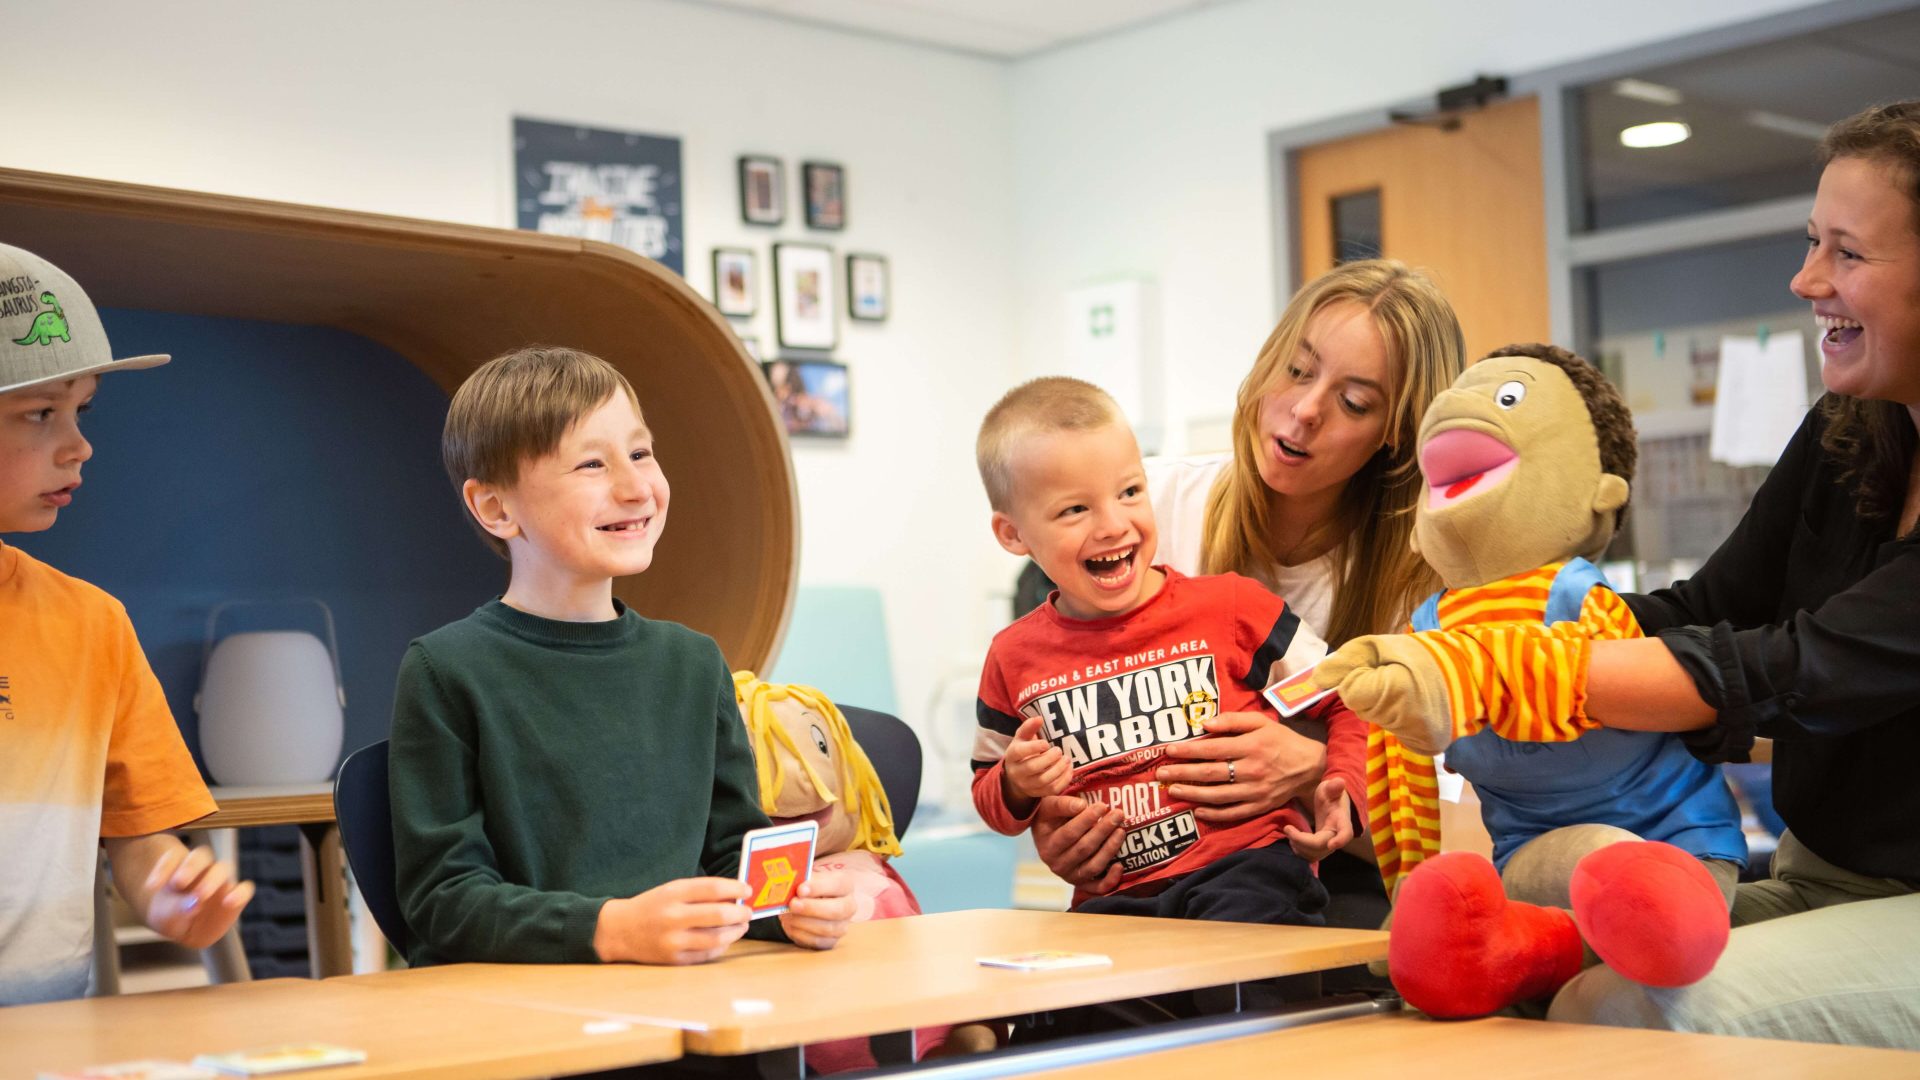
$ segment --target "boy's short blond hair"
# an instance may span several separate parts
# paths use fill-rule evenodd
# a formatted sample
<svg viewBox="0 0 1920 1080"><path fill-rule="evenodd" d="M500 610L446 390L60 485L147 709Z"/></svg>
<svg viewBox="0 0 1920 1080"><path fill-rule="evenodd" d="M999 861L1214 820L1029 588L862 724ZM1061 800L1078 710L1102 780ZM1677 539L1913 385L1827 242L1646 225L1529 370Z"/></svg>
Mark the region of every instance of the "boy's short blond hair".
<svg viewBox="0 0 1920 1080"><path fill-rule="evenodd" d="M1119 406L1107 392L1090 383L1063 375L1036 378L1009 391L987 412L976 441L976 462L992 508L1003 513L1009 510L1014 494L1012 460L1019 441L1027 436L1065 431L1087 431L1125 422Z"/></svg>
<svg viewBox="0 0 1920 1080"><path fill-rule="evenodd" d="M444 467L457 492L469 478L491 486L512 487L524 463L552 452L572 425L620 391L640 411L637 395L626 378L608 362L584 351L532 344L494 358L472 373L453 394L443 432L442 453ZM503 541L481 529L477 521L472 523L490 547L505 558L508 550Z"/></svg>

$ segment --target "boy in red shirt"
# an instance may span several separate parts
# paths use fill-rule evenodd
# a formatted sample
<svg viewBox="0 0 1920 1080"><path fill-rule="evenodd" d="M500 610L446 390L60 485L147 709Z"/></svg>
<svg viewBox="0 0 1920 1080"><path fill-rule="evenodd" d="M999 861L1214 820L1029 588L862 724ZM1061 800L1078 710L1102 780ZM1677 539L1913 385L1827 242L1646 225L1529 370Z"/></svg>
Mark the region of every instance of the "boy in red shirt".
<svg viewBox="0 0 1920 1080"><path fill-rule="evenodd" d="M1309 668L1326 653L1326 645L1279 600L1254 581L1234 574L1189 577L1154 563L1156 531L1138 447L1115 402L1101 390L1080 380L1044 377L1015 388L987 414L975 449L999 544L1013 554L1031 556L1059 589L1049 601L995 636L981 678L972 790L976 807L988 825L1008 835L1023 832L1044 795L1074 795L1116 807L1125 815L1125 838L1105 881L1108 896L1076 890L1075 911L1321 926L1326 896L1312 865L1353 837L1352 793L1363 793L1365 725L1333 697L1306 715L1326 728L1327 774L1315 792L1312 822L1297 803L1236 823L1208 823L1152 779L1167 744L1203 736L1207 720L1221 711L1274 713L1260 692L1273 679Z"/></svg>

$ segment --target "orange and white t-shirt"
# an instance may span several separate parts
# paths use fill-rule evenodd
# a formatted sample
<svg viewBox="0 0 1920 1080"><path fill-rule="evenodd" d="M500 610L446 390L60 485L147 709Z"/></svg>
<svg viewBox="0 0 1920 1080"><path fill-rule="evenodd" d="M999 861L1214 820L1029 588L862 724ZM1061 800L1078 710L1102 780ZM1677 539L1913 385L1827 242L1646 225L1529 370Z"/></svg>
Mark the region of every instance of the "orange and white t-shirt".
<svg viewBox="0 0 1920 1080"><path fill-rule="evenodd" d="M215 810L122 605L101 589L53 569L15 548L0 544L0 849L10 856L6 874L0 875L0 1005L70 998L86 992L90 970L96 855L100 838L142 835L184 825Z"/></svg>

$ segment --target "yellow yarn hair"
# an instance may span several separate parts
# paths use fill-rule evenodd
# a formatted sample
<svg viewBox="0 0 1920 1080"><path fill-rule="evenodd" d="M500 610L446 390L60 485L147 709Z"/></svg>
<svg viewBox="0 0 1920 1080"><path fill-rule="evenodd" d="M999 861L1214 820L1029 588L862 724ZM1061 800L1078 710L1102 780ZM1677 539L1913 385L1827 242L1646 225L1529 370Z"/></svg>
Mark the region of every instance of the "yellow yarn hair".
<svg viewBox="0 0 1920 1080"><path fill-rule="evenodd" d="M781 748L804 768L815 789L832 800L831 793L773 713L772 702L793 699L822 717L829 740L837 750L840 786L847 800L845 807L855 820L857 830L851 849L863 849L885 857L903 854L894 832L890 805L873 765L854 739L844 715L822 692L809 686L772 684L759 680L752 671L733 672L736 697L753 746L759 777L761 809L772 814L785 777Z"/></svg>

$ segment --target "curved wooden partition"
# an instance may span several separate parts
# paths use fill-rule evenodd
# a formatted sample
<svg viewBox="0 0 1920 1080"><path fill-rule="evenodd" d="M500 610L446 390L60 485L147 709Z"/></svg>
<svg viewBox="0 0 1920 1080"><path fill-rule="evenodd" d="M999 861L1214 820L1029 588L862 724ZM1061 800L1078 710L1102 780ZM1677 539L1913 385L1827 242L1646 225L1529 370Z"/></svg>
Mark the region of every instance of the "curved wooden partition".
<svg viewBox="0 0 1920 1080"><path fill-rule="evenodd" d="M627 374L640 396L675 493L668 528L649 573L615 582L616 595L649 616L677 620L715 637L732 666L765 670L777 649L792 606L798 566L798 503L788 444L762 376L719 315L680 278L635 253L591 241L0 169L0 239L48 258L79 280L97 305L328 326L367 336L410 359L450 392L485 359L528 342L563 344L599 354Z"/></svg>

